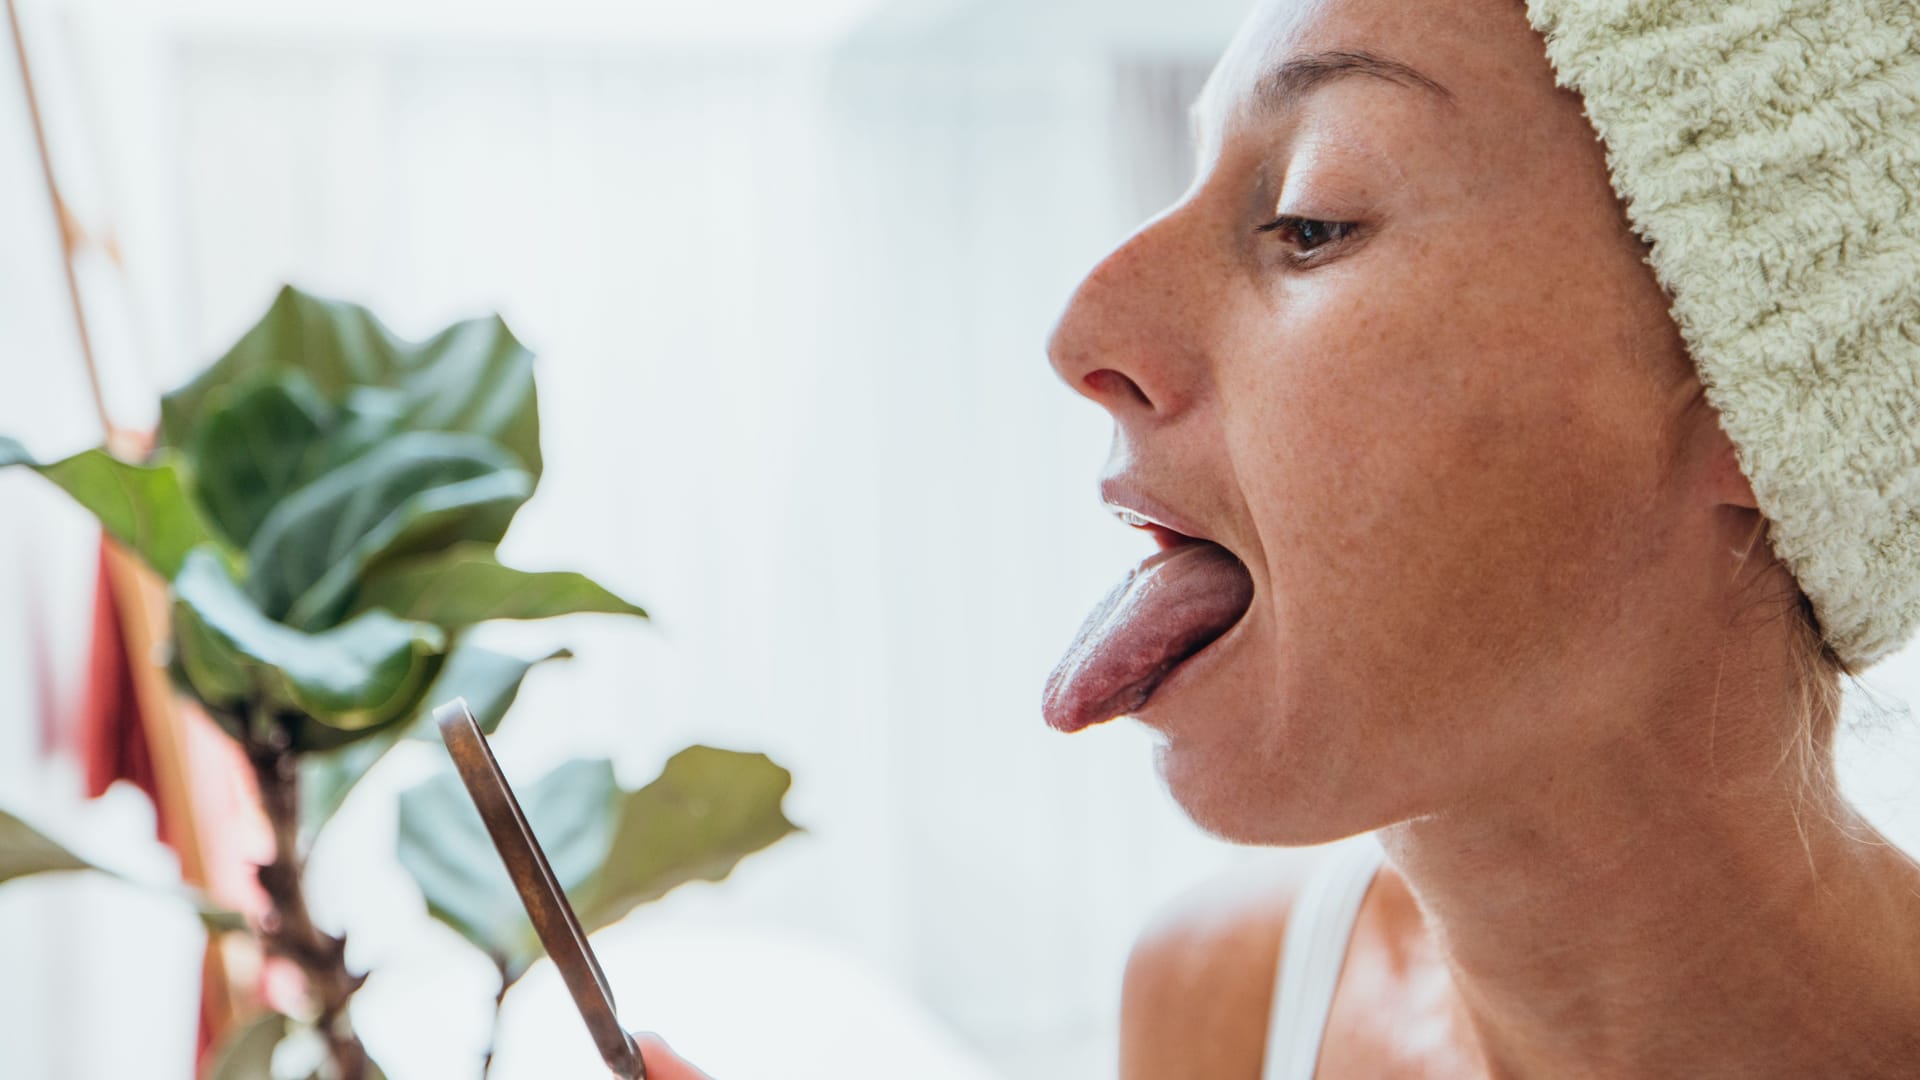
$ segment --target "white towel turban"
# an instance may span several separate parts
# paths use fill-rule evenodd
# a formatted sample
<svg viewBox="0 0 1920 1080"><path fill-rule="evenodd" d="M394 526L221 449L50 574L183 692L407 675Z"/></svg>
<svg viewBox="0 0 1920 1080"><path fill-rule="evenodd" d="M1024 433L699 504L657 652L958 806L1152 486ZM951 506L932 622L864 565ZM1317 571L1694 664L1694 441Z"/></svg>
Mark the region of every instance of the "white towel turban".
<svg viewBox="0 0 1920 1080"><path fill-rule="evenodd" d="M1636 233L1651 245L1648 261L1673 300L1671 311L1769 527L1772 547L1808 596L1829 647L1856 674L1901 645L1920 624L1920 0L1527 0L1529 19L1543 35L1558 84L1578 91L1606 152L1613 186Z"/></svg>

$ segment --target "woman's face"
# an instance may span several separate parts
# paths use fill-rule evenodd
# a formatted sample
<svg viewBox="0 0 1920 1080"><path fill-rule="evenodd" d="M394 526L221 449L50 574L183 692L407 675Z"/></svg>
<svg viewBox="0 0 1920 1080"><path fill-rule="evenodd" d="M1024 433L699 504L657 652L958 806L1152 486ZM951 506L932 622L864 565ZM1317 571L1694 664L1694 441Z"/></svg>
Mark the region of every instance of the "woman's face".
<svg viewBox="0 0 1920 1080"><path fill-rule="evenodd" d="M1195 109L1200 171L1188 194L1102 260L1076 291L1049 345L1064 380L1111 412L1117 425L1107 479L1117 502L1223 545L1248 567L1253 602L1222 637L1176 669L1132 715L1164 736L1158 764L1173 793L1204 828L1246 843L1312 843L1433 812L1591 752L1701 676L1685 661L1718 631L1726 584L1703 568L1724 565L1728 521L1715 500L1735 466L1710 411L1689 409L1698 385L1660 290L1610 188L1602 149L1573 92L1556 88L1541 42L1517 0L1267 0L1220 61Z"/></svg>

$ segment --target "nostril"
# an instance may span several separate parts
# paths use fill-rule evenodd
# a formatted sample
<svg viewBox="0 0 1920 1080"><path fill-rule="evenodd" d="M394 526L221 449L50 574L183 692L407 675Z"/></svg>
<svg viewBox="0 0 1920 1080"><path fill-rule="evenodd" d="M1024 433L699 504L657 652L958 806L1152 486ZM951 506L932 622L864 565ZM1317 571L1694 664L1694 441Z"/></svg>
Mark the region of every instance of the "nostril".
<svg viewBox="0 0 1920 1080"><path fill-rule="evenodd" d="M1129 402L1151 409L1153 405L1136 382L1121 372L1111 369L1098 369L1084 376L1083 382L1090 396L1106 404L1112 405Z"/></svg>

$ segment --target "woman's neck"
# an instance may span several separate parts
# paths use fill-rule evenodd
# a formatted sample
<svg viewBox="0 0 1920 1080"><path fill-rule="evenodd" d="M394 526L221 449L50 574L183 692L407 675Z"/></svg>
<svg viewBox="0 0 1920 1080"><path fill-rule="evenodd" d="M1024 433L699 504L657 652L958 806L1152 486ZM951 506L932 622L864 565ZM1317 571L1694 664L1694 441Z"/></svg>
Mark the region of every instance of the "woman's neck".
<svg viewBox="0 0 1920 1080"><path fill-rule="evenodd" d="M1920 1065L1920 869L1864 823L1832 787L1830 759L1807 748L1802 762L1727 746L1729 717L1721 713L1720 746L1697 761L1666 746L1623 747L1600 762L1556 769L1470 806L1383 828L1379 838L1412 893L1447 963L1490 1072L1495 1077L1911 1076Z"/></svg>

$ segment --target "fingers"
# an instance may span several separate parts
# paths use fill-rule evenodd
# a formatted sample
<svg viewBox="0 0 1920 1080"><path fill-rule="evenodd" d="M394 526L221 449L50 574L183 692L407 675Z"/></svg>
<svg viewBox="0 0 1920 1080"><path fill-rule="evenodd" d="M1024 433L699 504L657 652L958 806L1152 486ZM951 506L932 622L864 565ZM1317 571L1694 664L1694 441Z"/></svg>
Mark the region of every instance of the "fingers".
<svg viewBox="0 0 1920 1080"><path fill-rule="evenodd" d="M647 1032L633 1032L635 1040L639 1045L646 1070L647 1080L712 1080L708 1075L682 1059L658 1036Z"/></svg>

